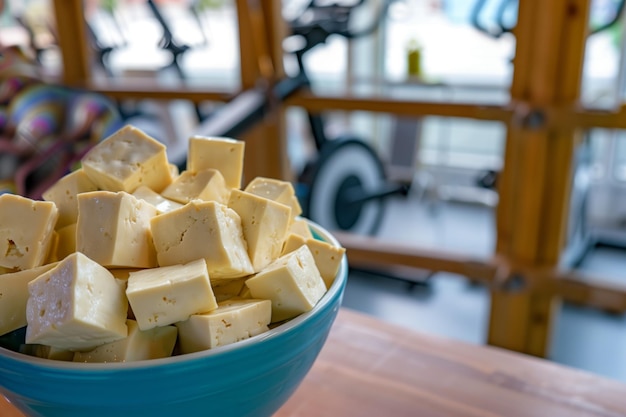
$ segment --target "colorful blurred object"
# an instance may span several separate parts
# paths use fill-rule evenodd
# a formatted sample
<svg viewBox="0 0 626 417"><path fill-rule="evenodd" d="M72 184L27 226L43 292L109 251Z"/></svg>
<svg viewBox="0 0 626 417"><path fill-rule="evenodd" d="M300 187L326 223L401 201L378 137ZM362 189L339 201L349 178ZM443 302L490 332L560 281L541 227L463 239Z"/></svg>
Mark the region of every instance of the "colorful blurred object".
<svg viewBox="0 0 626 417"><path fill-rule="evenodd" d="M39 82L41 75L38 67L26 54L19 46L9 46L0 51L0 104L5 105L22 89L28 85Z"/></svg>
<svg viewBox="0 0 626 417"><path fill-rule="evenodd" d="M11 47L0 51L0 180L3 184L3 190L9 190L33 198L40 198L42 193L59 178L71 170L89 148L123 126L123 120L114 102L100 94L41 82L35 60L30 60L18 47Z"/></svg>

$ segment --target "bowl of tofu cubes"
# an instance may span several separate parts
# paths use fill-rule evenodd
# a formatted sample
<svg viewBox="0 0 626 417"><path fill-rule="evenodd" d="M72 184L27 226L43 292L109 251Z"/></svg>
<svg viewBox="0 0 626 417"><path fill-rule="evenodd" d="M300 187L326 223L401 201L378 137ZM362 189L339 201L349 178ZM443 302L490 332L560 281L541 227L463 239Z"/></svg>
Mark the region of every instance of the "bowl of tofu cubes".
<svg viewBox="0 0 626 417"><path fill-rule="evenodd" d="M88 150L77 169L61 178L36 200L13 194L0 194L0 392L27 416L78 416L272 416L293 393L311 367L326 340L341 303L347 278L346 252L330 232L303 217L291 183L264 177L253 178L243 187L244 142L231 138L190 137L184 171L169 163L164 145L133 126L126 126Z"/></svg>

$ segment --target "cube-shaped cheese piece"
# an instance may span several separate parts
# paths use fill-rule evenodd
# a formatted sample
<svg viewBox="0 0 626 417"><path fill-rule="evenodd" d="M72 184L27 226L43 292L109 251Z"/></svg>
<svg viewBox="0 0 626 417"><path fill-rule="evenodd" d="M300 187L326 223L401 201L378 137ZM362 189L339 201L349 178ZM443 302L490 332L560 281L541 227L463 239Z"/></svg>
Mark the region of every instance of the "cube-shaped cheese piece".
<svg viewBox="0 0 626 417"><path fill-rule="evenodd" d="M53 235L54 228L58 218L58 210L54 202L38 201L17 195L3 194L0 197L0 267L11 269L25 270L42 265L46 260Z"/></svg>
<svg viewBox="0 0 626 417"><path fill-rule="evenodd" d="M289 230L289 234L296 234L305 238L313 238L313 235L307 221L301 218L295 218L291 224Z"/></svg>
<svg viewBox="0 0 626 417"><path fill-rule="evenodd" d="M171 178L174 179L180 174L179 168L176 164L170 163L167 165L169 166Z"/></svg>
<svg viewBox="0 0 626 417"><path fill-rule="evenodd" d="M75 252L76 252L76 223L74 223L61 228L57 229L58 239L58 243L56 251L56 256L58 260L62 260L67 256Z"/></svg>
<svg viewBox="0 0 626 417"><path fill-rule="evenodd" d="M1 275L14 272L18 272L20 270L17 268L8 268L0 266L0 275Z"/></svg>
<svg viewBox="0 0 626 417"><path fill-rule="evenodd" d="M75 352L65 349L57 348L49 346L37 344L23 344L20 349L20 353L26 354L32 356L48 359L64 361L72 361L74 357Z"/></svg>
<svg viewBox="0 0 626 417"><path fill-rule="evenodd" d="M286 240L283 249L283 255L291 252L304 245L308 246L313 256L316 265L328 289L331 286L337 274L346 249L342 247L338 247L326 242L312 238L305 238L297 234L290 234Z"/></svg>
<svg viewBox="0 0 626 417"><path fill-rule="evenodd" d="M253 298L248 287L245 284L241 289L240 294L239 292L238 298L245 299L251 299Z"/></svg>
<svg viewBox="0 0 626 417"><path fill-rule="evenodd" d="M129 273L143 270L143 268L108 268L112 275L118 280L123 281L127 281L131 274Z"/></svg>
<svg viewBox="0 0 626 417"><path fill-rule="evenodd" d="M246 285L250 290L252 297L256 299L269 299L272 303L272 323L292 318L311 310L326 292L327 288L315 264L313 256L306 245L279 258L262 271L247 280Z"/></svg>
<svg viewBox="0 0 626 417"><path fill-rule="evenodd" d="M267 331L271 315L271 302L267 300L236 300L232 299L219 303L218 309L206 314L193 315L187 320L176 324L179 331L179 342L181 353L190 353L226 345L240 341Z"/></svg>
<svg viewBox="0 0 626 417"><path fill-rule="evenodd" d="M159 214L163 213L182 207L182 204L164 197L160 194L156 192L148 187L142 185L135 190L132 195L138 199L141 199L145 201L154 206Z"/></svg>
<svg viewBox="0 0 626 417"><path fill-rule="evenodd" d="M124 288L125 292L127 287L127 282L131 272L139 271L144 269L130 268L113 268L109 270L116 279L120 285ZM136 320L135 316L129 302L127 317L129 319Z"/></svg>
<svg viewBox="0 0 626 417"><path fill-rule="evenodd" d="M145 185L157 192L161 191L172 182L170 166L167 157L166 146L133 126L125 126L93 147L82 159L82 168L96 186L101 190L133 192L141 185Z"/></svg>
<svg viewBox="0 0 626 417"><path fill-rule="evenodd" d="M48 248L48 252L43 263L46 264L57 262L59 259L57 255L59 244L59 240L60 238L58 233L55 229L52 234Z"/></svg>
<svg viewBox="0 0 626 417"><path fill-rule="evenodd" d="M134 315L141 330L147 330L155 327L164 326L187 319L193 314L208 312L218 307L210 282L206 263L204 259L199 259L188 263L131 272L127 282L126 294Z"/></svg>
<svg viewBox="0 0 626 417"><path fill-rule="evenodd" d="M271 178L261 177L256 177L245 187L244 191L270 199L289 206L292 208L292 214L294 217L300 215L302 211L299 201L296 196L293 186L290 182Z"/></svg>
<svg viewBox="0 0 626 417"><path fill-rule="evenodd" d="M26 307L29 295L28 288L28 283L40 276L42 274L52 269L57 264L49 264L22 271L4 274L0 278L0 336L27 325L26 314Z"/></svg>
<svg viewBox="0 0 626 417"><path fill-rule="evenodd" d="M150 220L157 215L156 208L143 200L139 200L125 192L96 191L78 195L79 213L76 231L76 249L105 267L123 267L148 268L157 266L156 252L152 240L150 228Z"/></svg>
<svg viewBox="0 0 626 417"><path fill-rule="evenodd" d="M283 245L291 220L291 207L284 205L263 197L239 190L232 190L228 206L237 212L241 220L244 238L247 244L248 252L254 271L258 272L280 256Z"/></svg>
<svg viewBox="0 0 626 417"><path fill-rule="evenodd" d="M153 238L157 253L159 265L164 266L185 263L202 258L206 260L210 278L235 278L249 275L254 272L247 251L247 247L244 239L239 215L233 210L222 204L212 201L208 202L194 200L179 209L154 217L151 222Z"/></svg>
<svg viewBox="0 0 626 417"><path fill-rule="evenodd" d="M26 308L27 325L25 342L31 344L43 344L62 349L77 350L87 350L126 337L127 333L126 321L128 302L123 289L108 270L79 251L67 257L51 270L41 275L28 284L29 296Z"/></svg>
<svg viewBox="0 0 626 417"><path fill-rule="evenodd" d="M94 362L98 363L121 362L130 362L163 358L171 356L177 339L177 328L174 326L166 326L153 328L145 331L140 330L136 321L127 319L128 337L98 347L90 351L84 352L75 352L73 359L74 362Z"/></svg>
<svg viewBox="0 0 626 417"><path fill-rule="evenodd" d="M244 278L228 279L211 279L211 284L217 301L220 302L239 296L242 289L247 278L243 277Z"/></svg>
<svg viewBox="0 0 626 417"><path fill-rule="evenodd" d="M59 210L59 216L56 226L57 229L77 222L78 210L77 195L84 192L97 191L98 187L93 183L83 169L79 169L64 176L42 194L43 200L54 202Z"/></svg>
<svg viewBox="0 0 626 417"><path fill-rule="evenodd" d="M113 269L108 269L117 281L119 285L121 285L125 292L126 291L127 285L127 281L130 275L130 271L131 272L139 271L144 269L130 268L111 268ZM135 320L134 312L133 312L129 302L127 318Z"/></svg>
<svg viewBox="0 0 626 417"><path fill-rule="evenodd" d="M221 173L215 169L205 169L198 171L185 171L178 176L172 183L161 192L164 197L179 203L185 204L190 201L196 199L207 201L216 201L223 204L227 203L230 192Z"/></svg>
<svg viewBox="0 0 626 417"><path fill-rule="evenodd" d="M245 142L229 138L219 137L214 137L192 136L189 140L188 156L187 161L187 171L196 172L210 168L220 171L225 180L227 187L235 189L239 189L241 185L245 147Z"/></svg>

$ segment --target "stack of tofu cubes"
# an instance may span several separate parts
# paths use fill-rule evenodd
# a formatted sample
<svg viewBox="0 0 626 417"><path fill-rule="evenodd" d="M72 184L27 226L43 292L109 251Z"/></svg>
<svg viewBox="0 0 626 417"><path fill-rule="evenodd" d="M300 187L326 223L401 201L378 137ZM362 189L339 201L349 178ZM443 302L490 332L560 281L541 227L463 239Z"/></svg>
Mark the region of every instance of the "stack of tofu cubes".
<svg viewBox="0 0 626 417"><path fill-rule="evenodd" d="M165 146L136 128L128 125L93 147L81 161L81 168L65 176L44 193L42 201L9 194L0 195L0 336L27 326L22 352L48 358L84 362L112 362L145 360L215 348L254 336L312 309L333 282L346 249L313 238L290 182L261 177L255 178L242 189L244 142L228 138L190 137L186 171L180 172L168 161Z"/></svg>

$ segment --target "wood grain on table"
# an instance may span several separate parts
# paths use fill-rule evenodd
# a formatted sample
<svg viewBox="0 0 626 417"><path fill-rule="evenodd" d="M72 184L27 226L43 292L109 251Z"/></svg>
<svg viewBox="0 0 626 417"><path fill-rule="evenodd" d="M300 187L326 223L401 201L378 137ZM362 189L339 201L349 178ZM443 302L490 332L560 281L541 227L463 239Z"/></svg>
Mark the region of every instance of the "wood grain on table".
<svg viewBox="0 0 626 417"><path fill-rule="evenodd" d="M495 348L474 345L408 330L344 308L340 311L326 344L310 372L292 397L274 417L348 417L459 416L493 417L497 416L570 417L586 416L605 417L626 416L626 384L536 358ZM23 417L20 413L0 397L0 417Z"/></svg>

